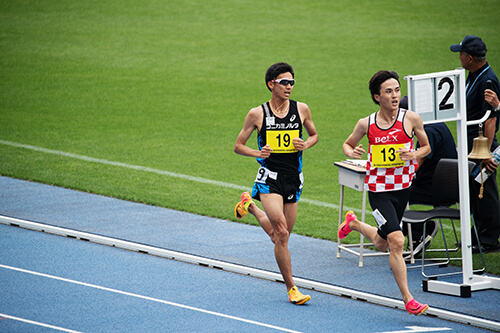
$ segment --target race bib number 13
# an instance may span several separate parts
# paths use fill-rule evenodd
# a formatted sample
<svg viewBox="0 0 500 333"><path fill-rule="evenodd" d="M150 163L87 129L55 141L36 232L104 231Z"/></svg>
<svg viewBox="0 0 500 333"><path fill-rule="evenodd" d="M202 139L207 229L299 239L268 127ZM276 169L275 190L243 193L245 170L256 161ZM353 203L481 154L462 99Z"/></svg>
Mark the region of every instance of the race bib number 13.
<svg viewBox="0 0 500 333"><path fill-rule="evenodd" d="M294 147L292 141L294 138L299 137L299 129L295 130L268 130L266 133L266 143L269 144L270 148L273 149L273 153L291 153L299 151Z"/></svg>
<svg viewBox="0 0 500 333"><path fill-rule="evenodd" d="M405 144L394 144L390 145L371 145L372 162L372 166L379 168L400 167L405 165L405 161L401 160L399 153L395 153L401 148L405 148Z"/></svg>

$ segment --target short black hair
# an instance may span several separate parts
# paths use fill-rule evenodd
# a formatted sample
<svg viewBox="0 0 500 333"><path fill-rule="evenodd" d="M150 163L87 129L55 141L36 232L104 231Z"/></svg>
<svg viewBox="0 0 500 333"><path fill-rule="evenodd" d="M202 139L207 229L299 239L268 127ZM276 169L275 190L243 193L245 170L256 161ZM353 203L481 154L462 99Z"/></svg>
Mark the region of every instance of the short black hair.
<svg viewBox="0 0 500 333"><path fill-rule="evenodd" d="M265 79L266 87L270 90L271 90L268 85L267 83L277 78L280 74L289 72L292 74L292 78L294 78L294 74L293 67L290 65L284 62L279 62L281 63L276 63L272 65L268 68L266 72Z"/></svg>
<svg viewBox="0 0 500 333"><path fill-rule="evenodd" d="M381 84L389 79L394 79L398 81L398 83L400 83L399 79L399 75L394 71L380 70L382 71L380 71L373 75L369 82L369 87L371 94L372 99L376 105L380 103L374 98L374 94L380 95L380 88Z"/></svg>

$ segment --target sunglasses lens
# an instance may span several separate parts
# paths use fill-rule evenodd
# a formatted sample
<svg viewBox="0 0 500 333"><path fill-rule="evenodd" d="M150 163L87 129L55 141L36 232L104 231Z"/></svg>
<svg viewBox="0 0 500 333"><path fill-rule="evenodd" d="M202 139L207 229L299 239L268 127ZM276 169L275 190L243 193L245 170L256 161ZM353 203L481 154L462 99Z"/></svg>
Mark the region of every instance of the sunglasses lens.
<svg viewBox="0 0 500 333"><path fill-rule="evenodd" d="M285 86L287 86L289 84L293 86L295 82L295 80L293 80L281 79L279 83Z"/></svg>

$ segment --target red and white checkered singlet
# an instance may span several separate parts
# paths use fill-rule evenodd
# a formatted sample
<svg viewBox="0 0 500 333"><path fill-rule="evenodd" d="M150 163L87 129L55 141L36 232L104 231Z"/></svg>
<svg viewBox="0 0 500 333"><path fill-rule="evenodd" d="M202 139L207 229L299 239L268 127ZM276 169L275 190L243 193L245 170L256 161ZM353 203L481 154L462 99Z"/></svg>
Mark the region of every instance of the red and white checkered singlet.
<svg viewBox="0 0 500 333"><path fill-rule="evenodd" d="M413 137L409 137L405 131L403 125L406 110L400 108L396 122L389 129L382 129L377 126L376 121L376 112L369 116L369 124L367 136L369 141L368 161L366 166L365 189L374 192L381 192L405 189L409 187L415 175L417 160L403 161L399 158L399 154L395 153L400 147L414 152L414 142Z"/></svg>

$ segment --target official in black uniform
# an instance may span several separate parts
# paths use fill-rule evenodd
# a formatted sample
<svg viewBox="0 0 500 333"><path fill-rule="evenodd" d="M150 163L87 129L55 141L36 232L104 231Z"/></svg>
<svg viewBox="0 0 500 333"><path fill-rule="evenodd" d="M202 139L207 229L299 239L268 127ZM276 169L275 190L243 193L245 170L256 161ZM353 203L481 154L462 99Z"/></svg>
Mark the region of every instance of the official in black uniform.
<svg viewBox="0 0 500 333"><path fill-rule="evenodd" d="M449 50L460 53L459 57L463 68L469 71L466 84L467 121L481 119L491 107L485 99L485 91L488 87L487 81L491 81L493 91L498 94L500 85L497 77L486 60L486 45L479 37L467 35L460 44L451 45ZM481 185L474 181L470 181L471 195L471 208L478 232L480 244L483 252L500 251L500 244L498 240L500 236L500 205L496 175L497 164L491 159L486 159L481 162L493 173L484 183L484 191L482 200L478 198L479 191ZM497 112L492 112L489 117L484 123L483 131L492 151L499 145L496 136L498 129L499 120ZM468 126L468 152L472 151L473 139L477 137L479 132L479 125ZM472 231L473 253L479 252L479 247L474 233ZM474 161L478 163L482 161Z"/></svg>

